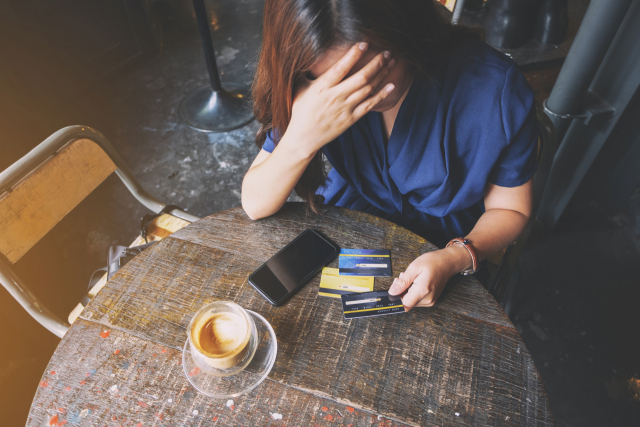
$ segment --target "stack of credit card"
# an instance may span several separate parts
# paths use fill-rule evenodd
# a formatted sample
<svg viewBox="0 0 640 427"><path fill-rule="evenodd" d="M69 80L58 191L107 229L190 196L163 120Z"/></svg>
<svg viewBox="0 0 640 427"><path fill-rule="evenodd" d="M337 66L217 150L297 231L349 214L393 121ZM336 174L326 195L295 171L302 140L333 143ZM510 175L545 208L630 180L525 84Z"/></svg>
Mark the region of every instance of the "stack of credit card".
<svg viewBox="0 0 640 427"><path fill-rule="evenodd" d="M344 317L345 319L349 319L403 313L405 312L400 295L396 296L389 295L388 291L376 291L364 293L341 295Z"/></svg>
<svg viewBox="0 0 640 427"><path fill-rule="evenodd" d="M374 277L392 277L390 250L368 249L341 249L339 257L339 269L323 267L318 294L322 296L341 298L342 306L345 319L350 319L404 313L404 306L400 296L392 296L386 291L373 291L374 283Z"/></svg>
<svg viewBox="0 0 640 427"><path fill-rule="evenodd" d="M391 277L391 259L389 250L365 249L341 249L339 257L339 274L346 276L368 276Z"/></svg>
<svg viewBox="0 0 640 427"><path fill-rule="evenodd" d="M342 295L360 292L368 292L373 291L374 283L374 277L364 277L342 276L339 275L339 270L335 268L324 267L322 271L318 295L338 298Z"/></svg>

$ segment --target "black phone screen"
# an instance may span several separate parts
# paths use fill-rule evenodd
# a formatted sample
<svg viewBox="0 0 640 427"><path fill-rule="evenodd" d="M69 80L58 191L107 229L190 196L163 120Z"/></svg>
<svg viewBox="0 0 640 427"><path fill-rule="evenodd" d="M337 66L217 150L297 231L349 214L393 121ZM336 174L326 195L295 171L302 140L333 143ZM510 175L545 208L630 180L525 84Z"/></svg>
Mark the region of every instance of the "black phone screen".
<svg viewBox="0 0 640 427"><path fill-rule="evenodd" d="M283 302L308 281L339 252L339 248L329 242L312 230L306 230L297 237L252 274L249 278L249 283L264 295L273 304L279 304Z"/></svg>

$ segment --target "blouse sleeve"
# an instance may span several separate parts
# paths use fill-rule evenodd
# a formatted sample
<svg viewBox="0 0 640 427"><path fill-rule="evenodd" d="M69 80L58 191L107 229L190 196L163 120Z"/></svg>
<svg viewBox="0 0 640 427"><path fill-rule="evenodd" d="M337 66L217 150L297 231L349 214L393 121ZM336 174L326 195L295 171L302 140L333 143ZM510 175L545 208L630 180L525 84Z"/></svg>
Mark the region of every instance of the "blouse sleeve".
<svg viewBox="0 0 640 427"><path fill-rule="evenodd" d="M270 153L274 151L276 145L272 137L272 131L268 131L270 132L267 132L266 139L262 147L262 149Z"/></svg>
<svg viewBox="0 0 640 427"><path fill-rule="evenodd" d="M537 169L537 149L538 131L534 95L532 90L525 78L513 64L507 71L501 99L501 112L504 131L506 136L507 144L503 149L489 176L489 182L502 187L516 187L524 184L529 181Z"/></svg>

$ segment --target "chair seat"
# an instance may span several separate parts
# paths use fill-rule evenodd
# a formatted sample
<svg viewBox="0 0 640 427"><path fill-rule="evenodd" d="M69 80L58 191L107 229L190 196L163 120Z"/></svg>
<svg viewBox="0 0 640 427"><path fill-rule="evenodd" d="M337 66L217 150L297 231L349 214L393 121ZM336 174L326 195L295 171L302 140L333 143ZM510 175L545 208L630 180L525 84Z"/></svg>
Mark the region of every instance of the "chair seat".
<svg viewBox="0 0 640 427"><path fill-rule="evenodd" d="M163 214L149 223L147 238L148 242L159 241L186 226L190 224L189 222L173 216L169 214ZM107 283L107 274L105 273L92 289L87 293L88 299L93 299ZM79 303L71 312L67 318L71 325L79 316L84 308L83 303ZM138 236L128 247L135 247L145 244L145 240L142 236Z"/></svg>

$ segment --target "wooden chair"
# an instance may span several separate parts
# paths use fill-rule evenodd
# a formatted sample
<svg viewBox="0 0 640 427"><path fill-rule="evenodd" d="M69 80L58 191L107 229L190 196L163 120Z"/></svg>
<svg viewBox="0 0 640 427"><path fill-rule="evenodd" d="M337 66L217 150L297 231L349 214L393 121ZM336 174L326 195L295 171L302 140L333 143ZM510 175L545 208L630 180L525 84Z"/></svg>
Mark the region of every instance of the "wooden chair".
<svg viewBox="0 0 640 427"><path fill-rule="evenodd" d="M69 323L63 321L43 305L14 273L12 266L55 226L65 216L114 171L131 193L140 203L155 213L160 213L166 205L148 194L134 178L122 159L103 135L92 128L80 126L71 126L57 131L26 155L0 174L0 282L30 315L47 329L59 337L63 336L82 309L82 305L77 306L69 316ZM150 225L148 240L159 240L199 218L178 209L173 209L155 219ZM92 298L106 283L106 274L88 295ZM144 242L139 237L131 246L136 246Z"/></svg>
<svg viewBox="0 0 640 427"><path fill-rule="evenodd" d="M489 279L488 290L501 305L508 315L512 314L517 293L517 284L509 281L516 266L518 259L531 236L545 230L541 222L537 220L537 213L557 148L557 139L554 127L540 104L536 102L536 110L539 134L538 145L538 168L534 176L534 188L533 207L531 219L524 230L514 243L503 252L499 253L488 260L490 268L492 263L497 266L492 273Z"/></svg>

